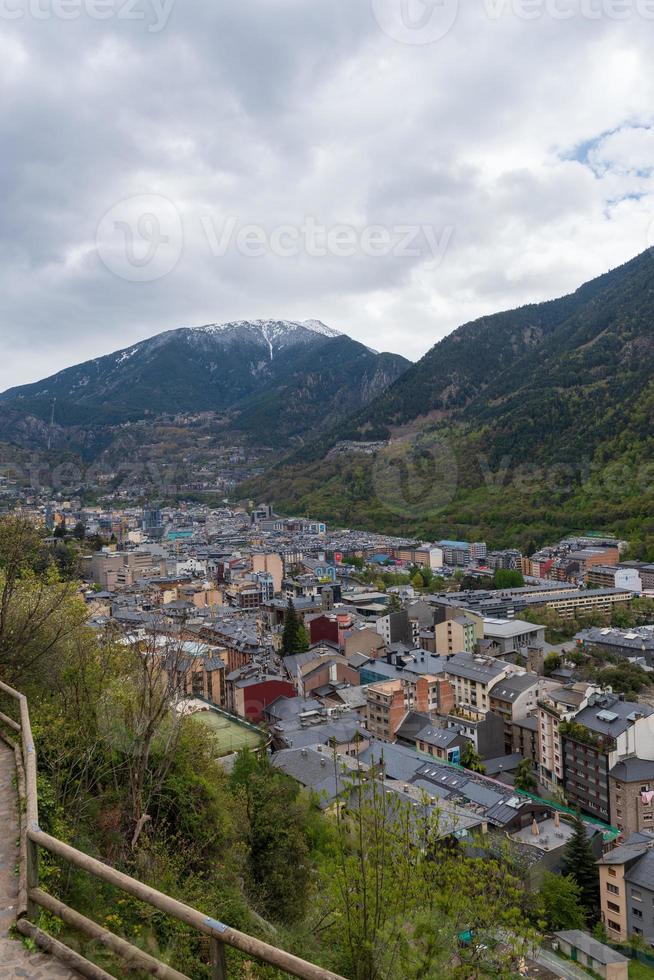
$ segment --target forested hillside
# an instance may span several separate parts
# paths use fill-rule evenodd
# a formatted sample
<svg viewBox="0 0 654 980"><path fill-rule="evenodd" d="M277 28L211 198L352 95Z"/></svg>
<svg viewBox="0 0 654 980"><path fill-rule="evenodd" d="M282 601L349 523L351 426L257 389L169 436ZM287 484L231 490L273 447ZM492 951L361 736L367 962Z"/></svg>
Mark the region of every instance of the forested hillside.
<svg viewBox="0 0 654 980"><path fill-rule="evenodd" d="M571 296L474 321L449 335L362 412L265 477L265 482L245 488L248 493L268 493L282 509L310 512L340 523L433 536L442 533L485 537L499 545L535 537L543 540L557 533L586 526L619 531L647 541L645 548L654 549L651 472L654 412L654 255L650 249L624 266L583 286ZM329 453L340 440L390 440L392 445L374 456L357 453ZM404 483L388 493L385 471L398 466Z"/></svg>

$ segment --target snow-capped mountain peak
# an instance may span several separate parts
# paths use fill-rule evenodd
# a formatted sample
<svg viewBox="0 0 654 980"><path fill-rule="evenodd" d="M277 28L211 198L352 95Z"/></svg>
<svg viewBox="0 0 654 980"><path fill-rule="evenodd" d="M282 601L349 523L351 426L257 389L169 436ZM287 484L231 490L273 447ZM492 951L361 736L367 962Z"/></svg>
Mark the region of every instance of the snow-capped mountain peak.
<svg viewBox="0 0 654 980"><path fill-rule="evenodd" d="M338 331L334 330L318 320L312 319L304 321L263 319L234 321L191 328L188 332L191 339L205 337L217 338L224 343L229 344L241 341L256 342L266 347L269 358L273 360L275 354L283 349L315 341L316 336L332 339L341 335Z"/></svg>
<svg viewBox="0 0 654 980"><path fill-rule="evenodd" d="M231 332L239 329L274 337L284 336L299 331L307 331L330 338L341 336L340 332L315 319L310 319L305 321L266 319L257 319L253 320L246 320L232 321L192 328L196 331L208 334L222 334Z"/></svg>
<svg viewBox="0 0 654 980"><path fill-rule="evenodd" d="M333 338L343 336L340 332L326 325L321 321L314 319L311 319L302 321L302 325L313 332L320 334L326 337Z"/></svg>

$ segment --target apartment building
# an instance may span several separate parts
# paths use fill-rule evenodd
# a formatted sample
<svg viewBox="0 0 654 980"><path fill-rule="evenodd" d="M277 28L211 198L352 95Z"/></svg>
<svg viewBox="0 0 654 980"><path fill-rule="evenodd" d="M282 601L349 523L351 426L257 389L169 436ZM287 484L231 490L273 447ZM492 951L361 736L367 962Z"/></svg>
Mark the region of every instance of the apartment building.
<svg viewBox="0 0 654 980"><path fill-rule="evenodd" d="M477 633L475 623L471 617L463 615L452 618L449 618L434 626L435 652L440 655L444 655L462 652L474 653L477 640Z"/></svg>
<svg viewBox="0 0 654 980"><path fill-rule="evenodd" d="M529 759L536 767L538 763L538 720L536 716L532 716L519 720L515 720L512 724L512 732L511 753L518 753L524 759Z"/></svg>
<svg viewBox="0 0 654 980"><path fill-rule="evenodd" d="M593 694L585 708L577 713L574 718L559 727L563 754L565 794L570 805L606 822L611 822L609 786L609 772L620 760L632 755L645 759L654 759L654 709L648 705L620 700L613 695Z"/></svg>
<svg viewBox="0 0 654 980"><path fill-rule="evenodd" d="M357 654L365 655L374 659L379 657L385 652L385 645L383 637L371 626L354 625L350 630L343 631L343 646L345 655L348 659Z"/></svg>
<svg viewBox="0 0 654 980"><path fill-rule="evenodd" d="M502 717L492 711L478 708L468 705L456 706L444 722L448 728L455 730L472 742L473 746L482 759L495 759L504 754L504 721Z"/></svg>
<svg viewBox="0 0 654 980"><path fill-rule="evenodd" d="M368 731L377 737L390 742L395 741L398 730L409 712L424 713L428 718L439 711L449 710L453 699L446 694L452 692L447 681L432 675L416 675L406 674L402 677L371 684L365 690L367 703L366 715Z"/></svg>
<svg viewBox="0 0 654 980"><path fill-rule="evenodd" d="M618 762L609 772L609 794L611 821L613 825L619 828L623 836L627 837L634 833L645 831L654 831L654 761L638 758L634 756Z"/></svg>
<svg viewBox="0 0 654 980"><path fill-rule="evenodd" d="M649 592L654 590L654 564L635 561L627 561L620 564L624 568L631 568L636 570L641 580L643 590Z"/></svg>
<svg viewBox="0 0 654 980"><path fill-rule="evenodd" d="M585 579L591 570L598 565L614 564L619 561L619 550L617 546L606 546L602 547L587 547L572 551L566 556L567 560L578 567L580 577Z"/></svg>
<svg viewBox="0 0 654 980"><path fill-rule="evenodd" d="M561 723L568 721L580 710L587 705L590 695L600 689L584 682L551 689L537 700L537 711L538 765L540 781L552 790L564 784L564 763L560 729Z"/></svg>
<svg viewBox="0 0 654 980"><path fill-rule="evenodd" d="M420 627L418 618L411 618L406 610L396 611L380 617L376 619L375 627L387 647L397 643L410 644L413 648L418 646Z"/></svg>
<svg viewBox="0 0 654 980"><path fill-rule="evenodd" d="M526 654L528 647L543 647L545 640L545 627L518 619L484 618L483 623L484 638L491 641L493 654L501 657L516 653Z"/></svg>
<svg viewBox="0 0 654 980"><path fill-rule="evenodd" d="M264 719L264 712L266 707L281 697L293 697L295 693L294 687L291 683L276 676L270 676L258 672L252 676L246 676L251 669L247 667L226 676L226 697L228 710L257 725Z"/></svg>
<svg viewBox="0 0 654 980"><path fill-rule="evenodd" d="M513 739L514 723L524 719L536 712L538 700L540 696L556 686L556 683L534 673L514 673L494 684L489 693L489 701L490 709L504 719L504 737L506 754L510 754L513 750Z"/></svg>
<svg viewBox="0 0 654 980"><path fill-rule="evenodd" d="M166 559L159 554L153 553L147 550L137 550L129 552L97 552L88 561L84 573L87 580L91 581L110 591L131 586L141 579L157 577L166 575Z"/></svg>
<svg viewBox="0 0 654 980"><path fill-rule="evenodd" d="M613 942L623 942L635 935L654 947L654 832L638 832L633 834L621 845L607 852L599 862L601 915L609 937Z"/></svg>
<svg viewBox="0 0 654 980"><path fill-rule="evenodd" d="M615 605L632 601L633 593L620 589L602 588L600 589L585 589L565 591L558 595L550 595L544 602L542 597L537 595L525 597L526 607L543 605L554 610L563 618L568 619L592 612L610 612Z"/></svg>
<svg viewBox="0 0 654 980"><path fill-rule="evenodd" d="M627 567L619 565L607 565L599 564L589 569L586 578L587 584L593 587L626 589L634 593L640 594L643 590L643 583L637 568Z"/></svg>
<svg viewBox="0 0 654 980"><path fill-rule="evenodd" d="M486 557L487 547L484 542L471 542L448 540L438 541L438 547L442 549L443 554L443 558L445 565L453 567L467 567L471 564L484 559Z"/></svg>
<svg viewBox="0 0 654 980"><path fill-rule="evenodd" d="M274 593L277 594L281 592L284 575L284 562L279 554L273 553L256 552L251 555L252 569L253 573L266 573L272 576Z"/></svg>
<svg viewBox="0 0 654 980"><path fill-rule="evenodd" d="M490 689L498 682L515 673L525 673L513 664L496 659L463 652L449 658L444 669L445 674L454 689L454 699L457 706L470 706L485 711L490 710Z"/></svg>

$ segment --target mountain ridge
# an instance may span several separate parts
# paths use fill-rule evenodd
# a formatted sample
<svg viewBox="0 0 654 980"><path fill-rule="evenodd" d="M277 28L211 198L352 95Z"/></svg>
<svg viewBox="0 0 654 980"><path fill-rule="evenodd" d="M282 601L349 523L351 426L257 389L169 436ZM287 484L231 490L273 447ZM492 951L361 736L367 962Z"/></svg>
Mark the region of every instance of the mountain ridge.
<svg viewBox="0 0 654 980"><path fill-rule="evenodd" d="M93 453L93 445L106 446L108 429L129 423L182 414L212 412L224 417L222 428L228 430L233 416L237 422L236 431L253 439L258 435L247 423L249 399L259 403L265 394L272 396L282 383L287 395L287 406L272 398L269 407L274 413L256 422L263 445L279 445L282 438L309 435L308 427L319 428L358 408L396 378L410 363L396 354L379 354L319 321L253 320L173 329L117 351L62 370L39 382L12 388L0 394L0 438L37 449L58 440L63 447ZM306 432L298 408L304 403L307 407Z"/></svg>

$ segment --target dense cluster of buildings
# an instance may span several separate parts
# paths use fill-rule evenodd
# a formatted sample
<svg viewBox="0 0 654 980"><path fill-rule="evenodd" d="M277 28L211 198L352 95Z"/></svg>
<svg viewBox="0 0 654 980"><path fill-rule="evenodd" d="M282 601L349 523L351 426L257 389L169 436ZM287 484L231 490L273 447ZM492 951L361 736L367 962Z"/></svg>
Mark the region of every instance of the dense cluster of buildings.
<svg viewBox="0 0 654 980"><path fill-rule="evenodd" d="M635 892L642 891L654 849L654 706L629 700L577 676L569 663L547 672L545 628L528 619L534 611L555 610L563 619L591 613L606 615L649 590L648 566L619 562L621 543L613 539L575 538L525 559L518 551L489 552L484 543L446 540L425 543L352 530L332 530L319 520L279 518L269 505L211 510L201 505L107 513L68 504L44 513L51 530L82 526L97 548L81 560L91 623L98 629L119 629L124 641L146 650L154 633L160 655L169 658L188 710L215 710L258 726L265 736L276 765L320 796L326 807L338 797L340 766L382 770L393 791L409 802L425 799L460 837L475 828L508 835L531 871L558 865L571 830L557 799L584 815L602 867L603 915L613 939L641 932L654 943L654 920L639 918ZM627 630L603 626L580 631L574 643L654 669L654 625ZM522 571L526 584L512 588L459 588L461 574L488 577L501 568ZM289 651L283 647L283 630L290 602L305 631L301 649ZM361 569L405 573L406 584L382 589ZM421 567L440 577L441 591L416 590L410 582ZM515 775L527 759L536 782L531 797L514 788ZM470 772L464 764L475 758L486 772Z"/></svg>

